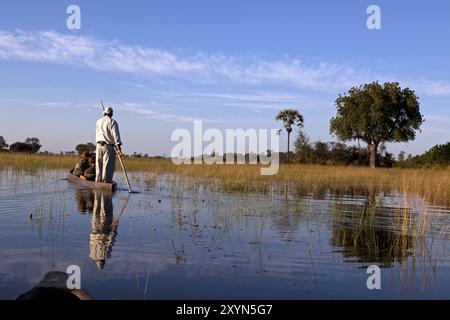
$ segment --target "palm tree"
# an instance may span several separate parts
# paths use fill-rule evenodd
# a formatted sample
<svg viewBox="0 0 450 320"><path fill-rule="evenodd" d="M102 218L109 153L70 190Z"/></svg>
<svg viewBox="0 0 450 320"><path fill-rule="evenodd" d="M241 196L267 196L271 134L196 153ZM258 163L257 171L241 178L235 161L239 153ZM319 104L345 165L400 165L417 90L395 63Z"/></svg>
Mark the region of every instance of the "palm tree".
<svg viewBox="0 0 450 320"><path fill-rule="evenodd" d="M288 154L287 158L289 164L290 162L290 135L293 130L293 126L295 125L301 128L303 127L304 119L300 112L294 109L286 109L281 111L280 111L276 117L277 122L278 121L283 121L284 125L285 128L288 134Z"/></svg>

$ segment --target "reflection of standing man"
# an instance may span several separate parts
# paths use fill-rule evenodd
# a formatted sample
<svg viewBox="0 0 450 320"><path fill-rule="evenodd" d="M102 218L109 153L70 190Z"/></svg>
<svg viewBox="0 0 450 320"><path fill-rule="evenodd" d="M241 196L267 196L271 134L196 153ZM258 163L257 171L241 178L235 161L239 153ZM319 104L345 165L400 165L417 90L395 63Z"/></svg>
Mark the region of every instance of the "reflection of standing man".
<svg viewBox="0 0 450 320"><path fill-rule="evenodd" d="M96 182L101 182L112 183L115 168L116 152L122 155L121 148L122 143L121 141L118 123L113 118L113 109L107 106L104 111L104 116L96 122L96 140L97 144L96 155Z"/></svg>
<svg viewBox="0 0 450 320"><path fill-rule="evenodd" d="M113 207L111 195L112 194L98 191L94 191L95 194L94 199L94 205L92 217L92 232L90 236L90 258L96 262L97 266L101 269L103 269L107 258L109 258L115 241L115 237L117 233L117 226L113 219Z"/></svg>

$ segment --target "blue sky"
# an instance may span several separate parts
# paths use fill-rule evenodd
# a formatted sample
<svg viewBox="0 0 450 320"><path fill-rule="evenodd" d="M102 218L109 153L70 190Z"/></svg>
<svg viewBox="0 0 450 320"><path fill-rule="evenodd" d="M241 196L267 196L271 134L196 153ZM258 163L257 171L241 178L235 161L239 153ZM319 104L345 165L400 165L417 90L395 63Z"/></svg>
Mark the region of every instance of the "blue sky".
<svg viewBox="0 0 450 320"><path fill-rule="evenodd" d="M415 90L419 97L426 122L416 140L407 144L389 144L388 149L396 154L401 150L415 154L450 139L450 42L446 39L450 29L450 3L446 1L365 1L359 0L337 1L126 1L2 1L0 7L0 134L10 143L34 136L40 137L46 151L73 150L76 143L93 141L95 120L100 116L99 100L103 99L116 110L116 118L120 124L126 152L142 152L152 154L169 154L173 144L169 141L172 130L179 128L192 129L194 119L204 120L206 128L280 128L281 124L273 121L277 111L286 107L296 108L305 115L305 131L314 139L333 140L329 133L329 119L335 114L334 99L351 87L372 81L396 81ZM371 4L380 5L382 15L382 30L368 30L366 26L367 8ZM75 3L81 7L81 30L66 29L66 7Z"/></svg>

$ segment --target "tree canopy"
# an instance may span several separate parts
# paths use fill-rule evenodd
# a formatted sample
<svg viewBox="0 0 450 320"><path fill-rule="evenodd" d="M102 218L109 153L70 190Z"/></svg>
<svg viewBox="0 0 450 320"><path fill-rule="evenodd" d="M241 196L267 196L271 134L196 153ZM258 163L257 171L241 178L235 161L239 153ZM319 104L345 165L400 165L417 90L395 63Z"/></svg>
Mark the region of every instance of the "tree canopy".
<svg viewBox="0 0 450 320"><path fill-rule="evenodd" d="M288 133L292 132L294 124L300 127L303 127L304 119L300 112L294 109L286 109L281 111L280 111L276 117L277 122L278 121L283 121L285 129L289 132Z"/></svg>
<svg viewBox="0 0 450 320"><path fill-rule="evenodd" d="M95 152L96 148L96 146L92 143L88 143L84 144L78 144L75 148L75 149L79 155L86 151L92 154L93 153Z"/></svg>
<svg viewBox="0 0 450 320"><path fill-rule="evenodd" d="M40 143L40 139L34 137L32 138L28 138L23 142L17 142L15 143L10 146L10 151L15 152L38 153L42 146Z"/></svg>
<svg viewBox="0 0 450 320"><path fill-rule="evenodd" d="M339 95L335 103L337 109L337 113L336 117L332 118L330 124L330 132L335 135L340 139L345 141L352 140L361 140L367 143L371 154L370 165L375 168L377 150L379 145L384 142L404 142L415 139L416 133L424 121L420 108L419 100L414 91L408 88L402 89L398 83L394 82L389 82L382 85L377 82L373 82L359 87L354 87L349 90L348 94L344 95Z"/></svg>
<svg viewBox="0 0 450 320"><path fill-rule="evenodd" d="M29 145L32 153L38 153L42 146L39 139L35 137L32 138L28 138L25 140L25 144Z"/></svg>

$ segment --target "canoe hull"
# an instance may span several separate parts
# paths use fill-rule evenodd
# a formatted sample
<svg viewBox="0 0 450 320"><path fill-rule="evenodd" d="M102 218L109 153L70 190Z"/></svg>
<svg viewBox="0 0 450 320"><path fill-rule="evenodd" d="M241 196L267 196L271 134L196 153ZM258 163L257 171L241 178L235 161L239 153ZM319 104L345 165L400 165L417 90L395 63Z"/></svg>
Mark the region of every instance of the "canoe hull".
<svg viewBox="0 0 450 320"><path fill-rule="evenodd" d="M86 291L75 289L70 291L67 287L68 276L67 272L53 271L46 274L42 280L34 287L16 297L15 300L46 301L59 301L63 302L67 301L94 300Z"/></svg>
<svg viewBox="0 0 450 320"><path fill-rule="evenodd" d="M117 185L115 182L111 183L100 183L91 181L83 180L76 176L71 173L69 173L67 177L70 182L80 185L89 189L91 189L107 191L113 192L117 190Z"/></svg>

